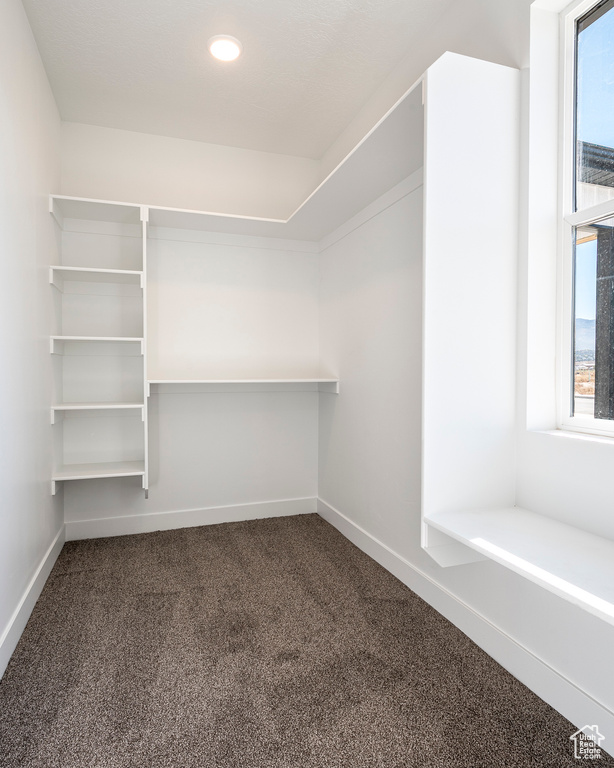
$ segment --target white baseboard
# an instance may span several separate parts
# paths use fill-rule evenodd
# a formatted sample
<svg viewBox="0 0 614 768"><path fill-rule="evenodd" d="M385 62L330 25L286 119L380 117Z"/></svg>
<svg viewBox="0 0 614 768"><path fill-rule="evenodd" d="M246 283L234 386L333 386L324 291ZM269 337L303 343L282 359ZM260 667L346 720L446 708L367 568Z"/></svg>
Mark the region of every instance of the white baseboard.
<svg viewBox="0 0 614 768"><path fill-rule="evenodd" d="M65 530L63 525L40 562L21 598L7 625L0 636L0 679L3 674L22 634L36 602L40 595L53 566L61 550L65 540Z"/></svg>
<svg viewBox="0 0 614 768"><path fill-rule="evenodd" d="M196 509L152 513L140 515L123 516L66 522L66 541L133 534L248 520L315 513L317 509L317 499L314 497L261 502Z"/></svg>
<svg viewBox="0 0 614 768"><path fill-rule="evenodd" d="M614 741L614 712L590 696L548 663L523 646L407 560L398 554L323 500L317 499L317 513L360 549L371 557L432 606L507 670L537 695L579 728L598 723L600 732L606 736L604 747L611 754Z"/></svg>

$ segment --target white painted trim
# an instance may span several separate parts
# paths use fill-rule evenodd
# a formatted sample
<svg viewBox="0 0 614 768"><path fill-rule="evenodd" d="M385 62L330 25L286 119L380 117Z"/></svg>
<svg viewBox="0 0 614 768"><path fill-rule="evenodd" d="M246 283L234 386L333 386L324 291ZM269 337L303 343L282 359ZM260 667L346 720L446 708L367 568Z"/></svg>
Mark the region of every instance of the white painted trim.
<svg viewBox="0 0 614 768"><path fill-rule="evenodd" d="M520 351L521 358L525 357L522 386L526 393L526 427L529 431L555 428L559 418L560 388L560 359L557 334L561 290L558 262L559 202L559 135L560 81L559 16L534 2L530 9L530 59L527 131L525 153L527 176L523 203L527 217L526 248L522 254L521 276L527 304L526 319Z"/></svg>
<svg viewBox="0 0 614 768"><path fill-rule="evenodd" d="M587 722L599 723L600 729L614 734L614 713L602 703L594 699L561 673L438 583L431 577L387 546L322 499L318 499L317 506L318 514L338 530L355 545L381 565L444 616L501 665L543 700L580 728Z"/></svg>
<svg viewBox="0 0 614 768"><path fill-rule="evenodd" d="M63 525L42 558L11 617L8 623L0 636L0 678L3 675L31 614L65 541L65 529Z"/></svg>
<svg viewBox="0 0 614 768"><path fill-rule="evenodd" d="M313 497L300 498L192 509L150 513L146 514L72 521L66 521L66 541L125 535L233 522L305 514L314 514L317 510L317 499Z"/></svg>
<svg viewBox="0 0 614 768"><path fill-rule="evenodd" d="M614 214L614 200L611 199L566 215L564 220L571 226L575 226L590 225L612 217Z"/></svg>
<svg viewBox="0 0 614 768"><path fill-rule="evenodd" d="M574 402L574 374L573 329L575 325L574 310L574 227L593 224L612 217L614 213L614 200L608 200L578 211L574 210L575 152L574 120L575 116L576 48L576 24L579 19L599 4L599 0L575 0L559 12L559 123L558 127L559 147L559 208L557 261L558 265L557 352L557 429L614 437L614 430L611 421L580 414L571 415Z"/></svg>
<svg viewBox="0 0 614 768"><path fill-rule="evenodd" d="M557 287L556 328L556 368L557 378L555 386L557 429L568 423L573 403L574 378L573 355L574 298L573 277L573 229L565 221L565 217L573 211L575 179L575 137L574 118L575 114L574 101L576 64L575 57L575 15L578 9L578 3L572 3L573 9L569 7L559 14L558 31L558 125L552 135L558 137L558 166L557 173L558 195L558 219L556 229Z"/></svg>
<svg viewBox="0 0 614 768"><path fill-rule="evenodd" d="M144 406L142 412L143 427L144 465L144 474L142 478L142 486L146 499L148 498L149 482L149 410L147 401L150 391L149 383L147 379L148 365L148 284L147 276L148 272L148 226L149 213L146 207L142 205L141 210L142 234L142 261L141 265L142 275L142 319L143 339L142 343L143 363L143 398Z"/></svg>

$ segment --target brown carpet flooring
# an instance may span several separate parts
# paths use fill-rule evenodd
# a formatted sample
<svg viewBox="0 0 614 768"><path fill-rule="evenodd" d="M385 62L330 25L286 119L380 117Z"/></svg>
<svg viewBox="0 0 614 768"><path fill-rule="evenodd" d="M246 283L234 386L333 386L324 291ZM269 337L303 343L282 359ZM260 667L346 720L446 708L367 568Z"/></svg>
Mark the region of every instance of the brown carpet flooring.
<svg viewBox="0 0 614 768"><path fill-rule="evenodd" d="M517 681L434 610L315 515L311 515L70 543L63 549L0 686L0 766L48 768L163 768L370 768L532 766L538 768L576 766L569 737L575 728ZM614 764L605 754L598 766Z"/></svg>

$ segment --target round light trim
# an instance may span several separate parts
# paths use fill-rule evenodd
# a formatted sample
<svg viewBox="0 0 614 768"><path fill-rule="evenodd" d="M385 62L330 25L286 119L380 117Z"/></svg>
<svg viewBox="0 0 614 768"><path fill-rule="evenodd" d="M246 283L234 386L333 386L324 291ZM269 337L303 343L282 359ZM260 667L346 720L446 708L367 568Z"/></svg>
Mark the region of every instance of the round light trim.
<svg viewBox="0 0 614 768"><path fill-rule="evenodd" d="M217 35L208 40L208 47L212 56L222 61L232 61L238 58L242 51L242 46L239 40L231 36L225 35Z"/></svg>

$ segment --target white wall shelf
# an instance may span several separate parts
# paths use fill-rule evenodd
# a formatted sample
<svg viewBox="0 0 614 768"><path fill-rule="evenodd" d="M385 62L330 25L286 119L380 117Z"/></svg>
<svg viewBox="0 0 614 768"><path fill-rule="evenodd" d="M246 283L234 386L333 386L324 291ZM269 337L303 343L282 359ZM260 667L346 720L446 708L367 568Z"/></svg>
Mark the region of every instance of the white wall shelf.
<svg viewBox="0 0 614 768"><path fill-rule="evenodd" d="M544 516L517 507L513 508L473 511L457 511L438 514L424 520L427 525L451 537L467 547L523 576L533 582L577 605L610 624L614 624L614 542Z"/></svg>
<svg viewBox="0 0 614 768"><path fill-rule="evenodd" d="M304 378L226 378L204 379L150 379L149 384L218 384L269 383L339 383L339 380L335 378Z"/></svg>
<svg viewBox="0 0 614 768"><path fill-rule="evenodd" d="M108 223L129 224L140 224L142 215L141 205L131 203L121 203L60 195L51 195L49 210L62 230L66 219L77 220L96 221Z"/></svg>
<svg viewBox="0 0 614 768"><path fill-rule="evenodd" d="M52 494L54 495L56 491L56 483L60 481L80 480L110 478L141 476L145 476L145 463L142 461L126 461L124 462L109 462L76 464L62 465L56 468L52 475Z"/></svg>
<svg viewBox="0 0 614 768"><path fill-rule="evenodd" d="M54 334L50 336L54 390L50 414L53 431L55 462L59 468L52 474L52 493L58 481L142 475L146 496L148 487L148 413L145 405L148 388L145 381L146 359L146 255L147 211L144 206L51 195L49 209L58 225L58 259L49 269L49 279L54 288Z"/></svg>
<svg viewBox="0 0 614 768"><path fill-rule="evenodd" d="M85 479L107 477L136 476L144 474L144 462L140 461L132 462L110 462L67 465L61 466L56 469L53 474L53 480Z"/></svg>
<svg viewBox="0 0 614 768"><path fill-rule="evenodd" d="M318 391L339 394L340 390L339 379L333 378L309 377L305 378L230 378L208 379L163 379L149 380L148 384L159 391L185 391L189 390L196 391L218 390L243 392L248 388L255 388L264 389L269 388L280 389L287 388L301 390L301 386L305 385Z"/></svg>
<svg viewBox="0 0 614 768"><path fill-rule="evenodd" d="M110 402L89 402L87 403L70 403L56 404L51 406L51 425L55 424L56 418L56 414L60 413L82 411L82 412L93 411L111 411L118 410L127 411L136 410L141 411L141 416L144 417L144 403Z"/></svg>
<svg viewBox="0 0 614 768"><path fill-rule="evenodd" d="M119 285L133 285L143 289L143 272L132 270L100 269L83 267L61 266L50 266L50 283L61 291L65 290L65 283L89 283Z"/></svg>
<svg viewBox="0 0 614 768"><path fill-rule="evenodd" d="M52 405L52 410L59 411L75 410L122 409L138 409L143 407L145 403L103 402L96 403L92 402L87 402L85 403L65 403Z"/></svg>
<svg viewBox="0 0 614 768"><path fill-rule="evenodd" d="M51 354L65 354L65 345L69 344L92 345L112 344L131 345L137 345L138 351L136 354L143 355L143 343L144 341L142 337L107 337L85 336L50 336L50 348Z"/></svg>

